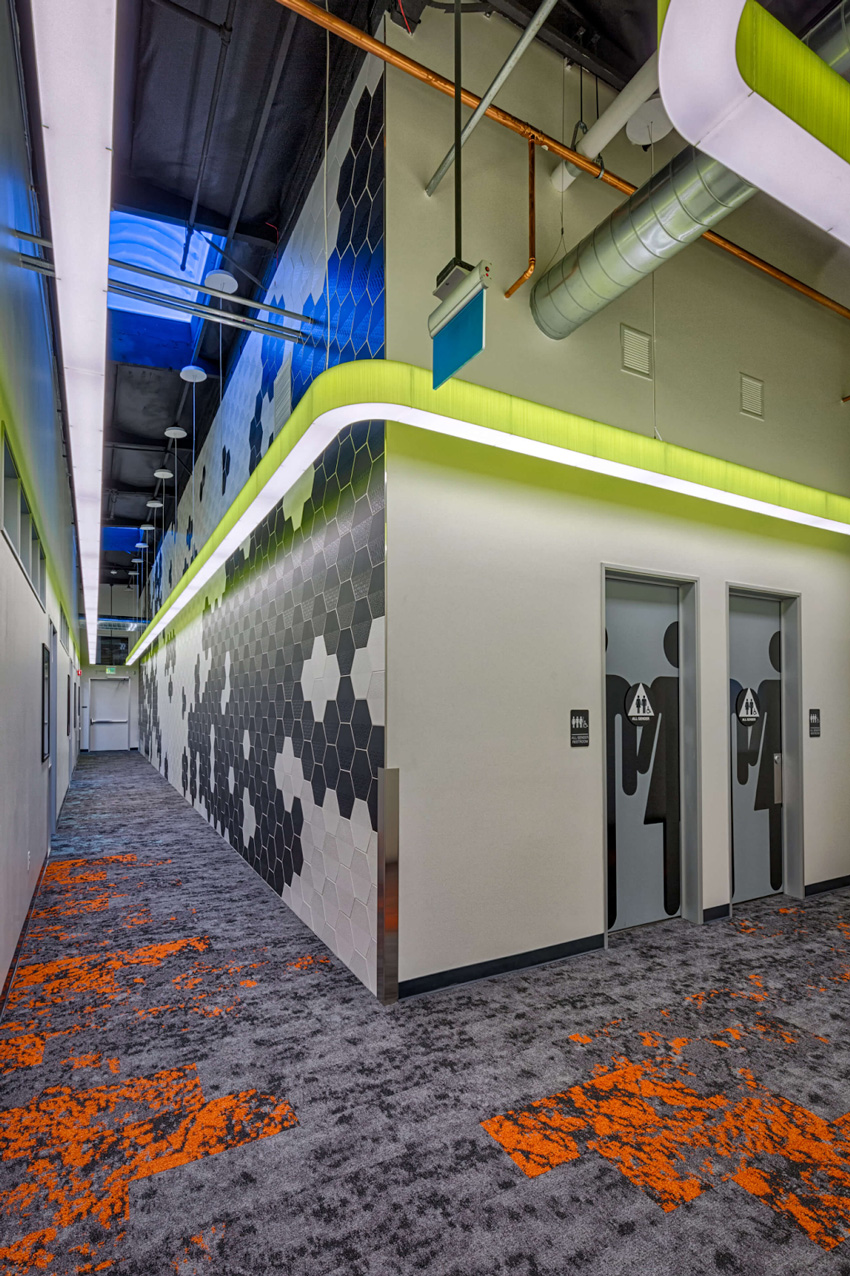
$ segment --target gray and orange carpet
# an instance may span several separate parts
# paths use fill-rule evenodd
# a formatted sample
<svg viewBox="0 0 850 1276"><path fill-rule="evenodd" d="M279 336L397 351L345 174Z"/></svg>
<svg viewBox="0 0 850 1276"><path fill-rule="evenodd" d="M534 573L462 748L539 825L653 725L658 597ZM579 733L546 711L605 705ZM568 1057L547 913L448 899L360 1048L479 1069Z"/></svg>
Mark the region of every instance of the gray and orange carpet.
<svg viewBox="0 0 850 1276"><path fill-rule="evenodd" d="M0 1030L0 1270L6 1274L111 1272L155 1276L355 1276L632 1275L804 1273L850 1276L850 931L847 891L800 903L780 898L736 910L736 920L697 929L675 921L615 936L609 950L382 1008L143 758L124 754L82 758L62 815L57 848L45 873Z"/></svg>

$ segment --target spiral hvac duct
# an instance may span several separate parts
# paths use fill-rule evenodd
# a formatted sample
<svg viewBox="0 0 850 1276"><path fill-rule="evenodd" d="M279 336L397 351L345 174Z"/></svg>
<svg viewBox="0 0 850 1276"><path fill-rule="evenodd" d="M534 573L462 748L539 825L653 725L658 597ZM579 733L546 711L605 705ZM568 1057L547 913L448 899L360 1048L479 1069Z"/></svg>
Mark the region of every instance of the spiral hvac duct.
<svg viewBox="0 0 850 1276"><path fill-rule="evenodd" d="M694 147L689 145L540 278L531 293L530 304L535 323L548 336L554 340L563 339L749 199L756 192L754 187ZM805 42L837 72L847 79L850 67L850 0L842 0L809 34Z"/></svg>

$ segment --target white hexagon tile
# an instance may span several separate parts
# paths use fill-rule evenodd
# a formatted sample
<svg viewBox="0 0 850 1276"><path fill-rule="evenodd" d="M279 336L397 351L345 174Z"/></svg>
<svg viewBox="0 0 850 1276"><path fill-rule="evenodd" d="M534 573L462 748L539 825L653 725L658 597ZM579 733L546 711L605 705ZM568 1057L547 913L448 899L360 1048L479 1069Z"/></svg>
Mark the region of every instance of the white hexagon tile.
<svg viewBox="0 0 850 1276"><path fill-rule="evenodd" d="M362 422L347 429L296 484L152 649L141 670L141 748L162 772L373 992L376 988L377 776L384 759L384 423ZM267 294L275 303L316 318L310 343L296 347L253 333L247 340L197 464L194 502L190 486L180 502L176 532L168 533L152 574L155 607L177 583L193 555L219 521L312 379L330 363L383 356L383 80L380 67L365 64L329 150L329 267L326 278L321 171L302 211Z"/></svg>

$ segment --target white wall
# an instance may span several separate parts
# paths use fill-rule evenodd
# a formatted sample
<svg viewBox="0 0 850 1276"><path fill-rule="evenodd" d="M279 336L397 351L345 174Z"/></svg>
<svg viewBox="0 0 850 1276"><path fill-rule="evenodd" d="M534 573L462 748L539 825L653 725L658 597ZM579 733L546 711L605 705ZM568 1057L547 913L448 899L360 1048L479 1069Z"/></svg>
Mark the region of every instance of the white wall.
<svg viewBox="0 0 850 1276"><path fill-rule="evenodd" d="M49 843L48 788L48 763L42 761L42 644L50 647L49 620L60 630L58 605L49 586L46 610L39 601L4 533L0 533L0 740L0 958L0 987L8 970ZM57 813L61 810L77 754L77 734L72 727L70 738L66 731L66 677L72 672L72 683L77 680L71 656L63 649L57 635L56 759Z"/></svg>
<svg viewBox="0 0 850 1276"><path fill-rule="evenodd" d="M502 294L527 265L527 142L486 118L464 149L464 255L468 261L492 260L495 281L487 296L487 347L461 374L460 378L650 435L656 422L663 439L829 490L850 494L850 409L839 400L850 391L850 324L706 243L694 244L563 342L552 342L536 328L529 309L530 282L507 301ZM390 67L387 74L387 358L431 367L427 317L437 303L432 295L436 274L453 254L453 175L429 199L423 190L452 141L452 100ZM760 194L717 228L726 236L846 304L850 304L850 254L843 246ZM498 96L495 103L569 144L578 114L578 69L566 71L557 55L535 41ZM537 277L619 204L623 196L589 177L580 177L564 197L564 244L559 251L562 199L548 180L556 159L537 149ZM481 94L517 38L517 29L496 15L464 17L464 85ZM388 43L452 78L452 16L429 8L412 38L394 23L385 23ZM656 383L620 371L620 322L656 335ZM608 168L639 185L649 177L651 158L622 135L604 153ZM765 380L766 419L762 424L739 414L739 376L742 371ZM682 145L673 136L655 149L658 168ZM585 76L585 118L594 119L592 80ZM611 98L602 86L601 105Z"/></svg>
<svg viewBox="0 0 850 1276"><path fill-rule="evenodd" d="M729 803L726 612L727 582L802 595L803 703L823 707L823 738L803 740L805 879L809 884L850 873L850 787L845 779L850 733L850 544L816 532L391 424L387 460L387 765L400 770L400 979L411 978L603 932L604 769L601 730L604 685L602 564L699 578L699 683L702 749L701 790L704 909L729 901ZM591 708L591 748L569 748L569 708Z"/></svg>

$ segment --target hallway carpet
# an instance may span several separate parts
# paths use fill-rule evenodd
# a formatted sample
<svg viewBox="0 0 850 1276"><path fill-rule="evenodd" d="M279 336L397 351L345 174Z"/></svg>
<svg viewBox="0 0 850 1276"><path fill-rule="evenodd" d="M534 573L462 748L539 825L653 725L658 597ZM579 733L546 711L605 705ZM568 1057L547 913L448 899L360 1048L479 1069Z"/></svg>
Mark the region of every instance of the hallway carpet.
<svg viewBox="0 0 850 1276"><path fill-rule="evenodd" d="M107 1272L155 1276L357 1276L630 1275L850 1273L850 929L846 890L799 903L781 897L737 909L735 920L694 928L678 920L616 935L607 950L382 1008L143 758L125 754L81 758L0 1027L0 1263L5 1274Z"/></svg>

